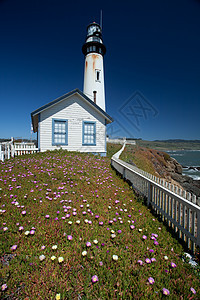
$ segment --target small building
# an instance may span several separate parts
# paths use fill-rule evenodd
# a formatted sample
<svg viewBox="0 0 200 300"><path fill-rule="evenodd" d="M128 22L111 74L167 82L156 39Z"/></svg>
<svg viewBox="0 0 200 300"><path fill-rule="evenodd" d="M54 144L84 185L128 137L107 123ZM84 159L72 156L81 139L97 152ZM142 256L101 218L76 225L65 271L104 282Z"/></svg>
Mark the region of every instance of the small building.
<svg viewBox="0 0 200 300"><path fill-rule="evenodd" d="M105 45L103 44L101 27L97 23L93 23L87 26L87 33L86 40L82 48L82 51L85 56L84 88L82 93L78 88L37 109L31 113L32 123L34 132L37 132L38 150L43 152L49 150L59 149L61 148L70 151L97 153L103 156L106 156L106 125L114 121L106 112L105 107L104 74L103 67L103 57L106 51Z"/></svg>
<svg viewBox="0 0 200 300"><path fill-rule="evenodd" d="M106 153L106 125L113 121L111 117L90 99L83 93L80 90L76 89L30 113L31 114L34 133L37 132L38 142L38 150L43 152L47 150L64 149L71 151L98 153L105 157Z"/></svg>

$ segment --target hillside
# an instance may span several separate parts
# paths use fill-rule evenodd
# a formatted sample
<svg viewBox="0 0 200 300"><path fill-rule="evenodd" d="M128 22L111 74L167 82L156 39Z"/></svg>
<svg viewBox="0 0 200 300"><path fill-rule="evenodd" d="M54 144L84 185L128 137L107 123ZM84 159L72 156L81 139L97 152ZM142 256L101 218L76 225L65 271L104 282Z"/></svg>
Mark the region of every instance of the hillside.
<svg viewBox="0 0 200 300"><path fill-rule="evenodd" d="M143 204L143 200L135 197L130 186L121 179L110 166L110 159L91 155L61 151L54 151L21 156L0 163L0 195L1 207L0 211L1 229L0 257L1 265L1 299L116 299L161 299L166 296L170 299L199 299L200 295L199 282L199 271L183 261L183 249L176 239L174 239L167 229Z"/></svg>
<svg viewBox="0 0 200 300"><path fill-rule="evenodd" d="M194 194L198 197L200 197L200 181L191 179L191 177L182 175L182 167L174 158L170 157L168 153L159 150L143 147L136 145L137 146L130 145L126 145L124 150L120 157L123 160L133 165L135 165L139 168L157 177L164 178L169 182L176 185L180 186L185 189L189 192Z"/></svg>
<svg viewBox="0 0 200 300"><path fill-rule="evenodd" d="M163 151L170 150L200 150L200 140L182 140L178 139L176 140L157 140L153 141L139 140L136 141L137 145L143 147L159 150Z"/></svg>

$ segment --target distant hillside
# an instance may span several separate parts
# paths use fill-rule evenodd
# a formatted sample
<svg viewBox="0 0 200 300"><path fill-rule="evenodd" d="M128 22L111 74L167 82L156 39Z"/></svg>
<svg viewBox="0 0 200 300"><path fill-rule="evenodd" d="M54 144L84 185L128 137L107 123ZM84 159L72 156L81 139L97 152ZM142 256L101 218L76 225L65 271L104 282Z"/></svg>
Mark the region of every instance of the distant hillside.
<svg viewBox="0 0 200 300"><path fill-rule="evenodd" d="M138 146L155 149L160 150L165 150L163 151L170 150L200 150L200 140L190 140L174 139L176 140L171 139L169 140L157 140L153 141L137 140L136 143Z"/></svg>
<svg viewBox="0 0 200 300"><path fill-rule="evenodd" d="M177 143L182 143L180 142L187 143L200 143L200 140L191 140L177 139L169 139L165 140L155 140L155 142L162 142Z"/></svg>

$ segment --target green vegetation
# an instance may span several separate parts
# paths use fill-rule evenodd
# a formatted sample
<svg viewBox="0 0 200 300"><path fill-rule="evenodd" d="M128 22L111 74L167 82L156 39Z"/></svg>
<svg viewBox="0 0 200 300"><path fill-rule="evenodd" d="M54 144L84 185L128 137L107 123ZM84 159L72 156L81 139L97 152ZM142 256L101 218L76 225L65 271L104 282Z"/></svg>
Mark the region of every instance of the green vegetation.
<svg viewBox="0 0 200 300"><path fill-rule="evenodd" d="M107 143L107 157L110 158L117 152L122 148L122 145L118 144Z"/></svg>
<svg viewBox="0 0 200 300"><path fill-rule="evenodd" d="M174 239L165 226L154 217L149 210L134 195L132 189L115 172L110 166L110 159L85 154L62 151L54 151L18 157L0 163L0 199L1 203L0 216L1 228L0 233L1 237L0 256L1 260L0 299L7 299L142 299L162 299L166 296L170 299L200 299L199 278L199 269L195 269L182 260L183 250L178 241Z"/></svg>
<svg viewBox="0 0 200 300"><path fill-rule="evenodd" d="M135 165L142 170L158 177L164 175L164 168L162 167L166 167L167 163L167 162L170 158L170 157L167 153L153 149L144 148L137 145L136 146L132 145L126 145L126 146L120 157L120 159L121 159L131 164Z"/></svg>

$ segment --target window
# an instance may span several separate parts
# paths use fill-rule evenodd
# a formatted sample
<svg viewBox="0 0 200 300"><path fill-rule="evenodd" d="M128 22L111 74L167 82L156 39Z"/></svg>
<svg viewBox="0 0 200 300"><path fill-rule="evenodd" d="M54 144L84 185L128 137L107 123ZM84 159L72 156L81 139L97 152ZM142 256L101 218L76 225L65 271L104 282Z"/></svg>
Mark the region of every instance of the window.
<svg viewBox="0 0 200 300"><path fill-rule="evenodd" d="M96 145L96 122L84 121L83 124L83 142L82 140L83 145Z"/></svg>
<svg viewBox="0 0 200 300"><path fill-rule="evenodd" d="M96 71L96 81L101 82L100 74L100 70L96 70L98 69L94 70Z"/></svg>
<svg viewBox="0 0 200 300"><path fill-rule="evenodd" d="M67 145L68 141L67 140L67 132L68 127L67 120L52 119L52 144L55 145Z"/></svg>

